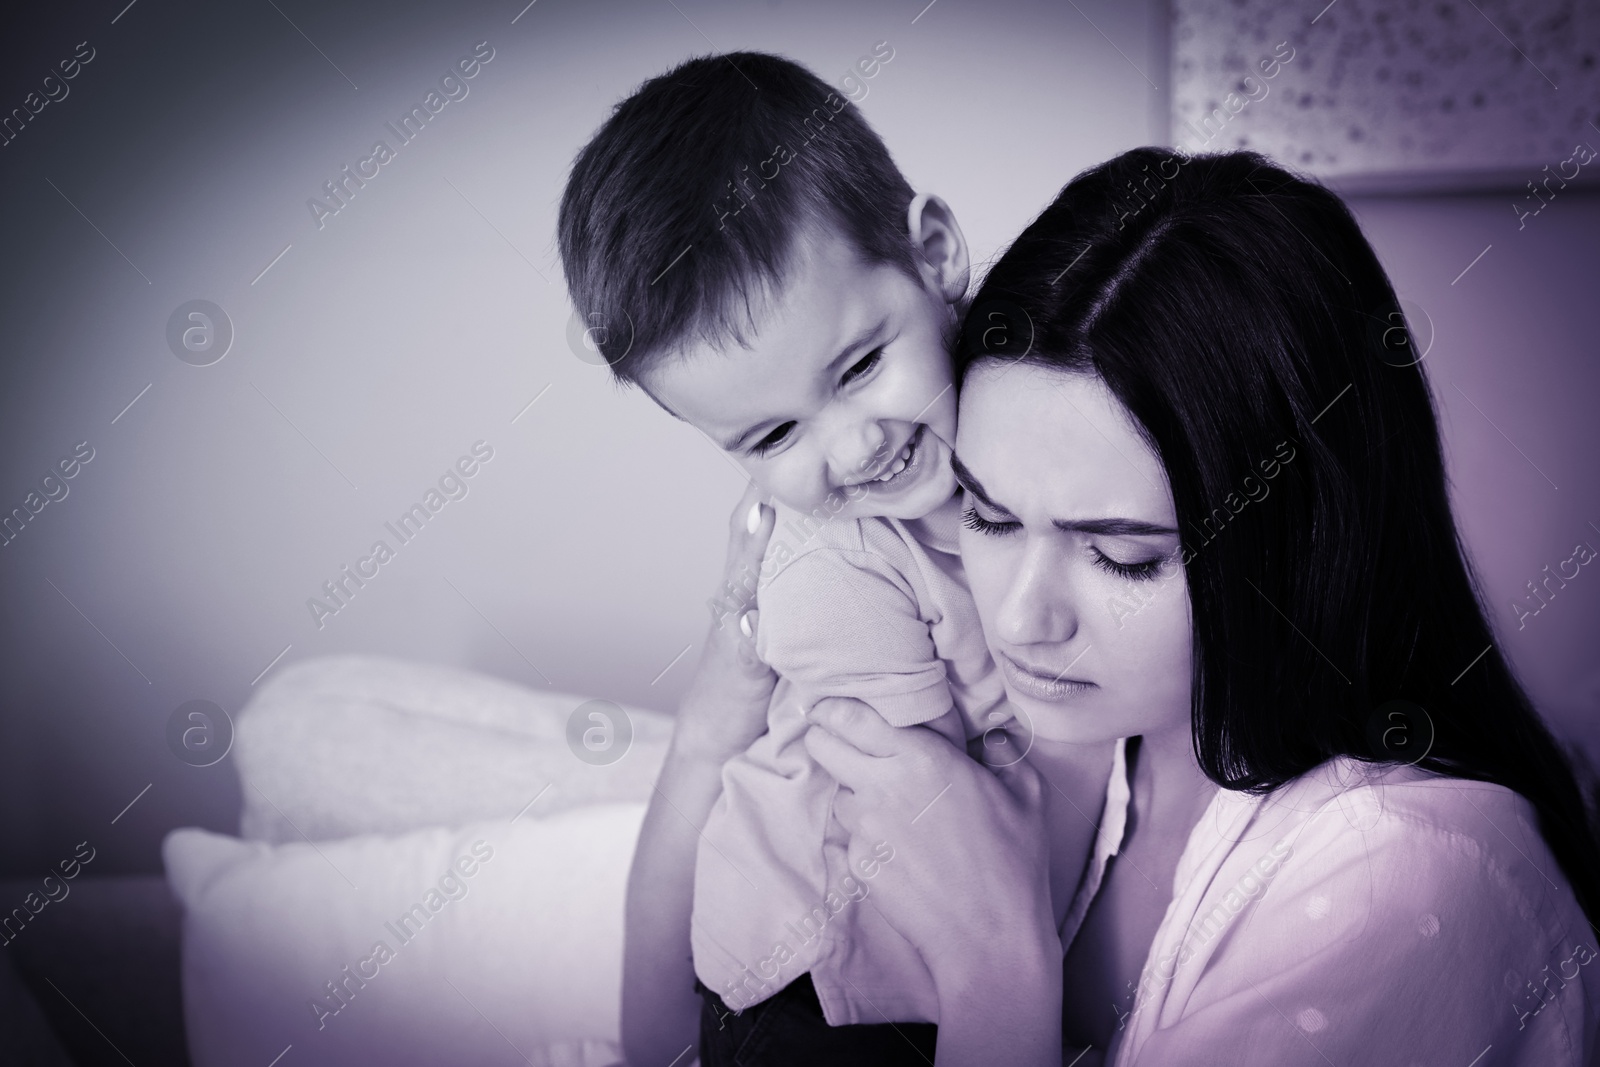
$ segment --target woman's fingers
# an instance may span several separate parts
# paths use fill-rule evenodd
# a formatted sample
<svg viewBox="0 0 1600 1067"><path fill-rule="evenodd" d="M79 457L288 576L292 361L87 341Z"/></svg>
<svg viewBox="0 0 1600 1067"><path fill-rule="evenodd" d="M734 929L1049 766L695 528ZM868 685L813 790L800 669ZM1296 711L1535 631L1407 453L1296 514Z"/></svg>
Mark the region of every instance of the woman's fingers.
<svg viewBox="0 0 1600 1067"><path fill-rule="evenodd" d="M833 815L852 836L862 831L857 804L857 796L849 787L842 784L836 789L831 808Z"/></svg>
<svg viewBox="0 0 1600 1067"><path fill-rule="evenodd" d="M804 735L804 744L809 754L823 769L845 788L865 786L873 780L875 757L864 753L849 742L819 726L813 726Z"/></svg>
<svg viewBox="0 0 1600 1067"><path fill-rule="evenodd" d="M772 508L762 503L763 494L752 485L747 489L731 516L723 579L710 602L713 621L694 676L680 706L674 746L720 763L746 749L765 729L768 704L778 677L757 655L755 638L757 634L756 592L762 561L776 519Z"/></svg>
<svg viewBox="0 0 1600 1067"><path fill-rule="evenodd" d="M907 734L890 725L874 708L862 701L846 697L827 697L818 701L806 715L809 721L848 743L866 755L880 757L895 755L906 750L909 738Z"/></svg>
<svg viewBox="0 0 1600 1067"><path fill-rule="evenodd" d="M766 493L752 480L746 486L740 500L730 516L730 531L736 533L743 528L748 533L755 532L748 528L749 513L754 505L764 502L767 498Z"/></svg>
<svg viewBox="0 0 1600 1067"><path fill-rule="evenodd" d="M756 631L754 614L757 587L766 550L775 525L775 511L766 501L765 493L751 482L730 516L728 549L726 554L721 597L713 613L716 626L721 629L732 623L742 639L753 643Z"/></svg>
<svg viewBox="0 0 1600 1067"><path fill-rule="evenodd" d="M729 570L735 570L753 563L758 569L775 523L775 512L768 502L766 494L752 482L745 490L729 518L730 546L727 560Z"/></svg>

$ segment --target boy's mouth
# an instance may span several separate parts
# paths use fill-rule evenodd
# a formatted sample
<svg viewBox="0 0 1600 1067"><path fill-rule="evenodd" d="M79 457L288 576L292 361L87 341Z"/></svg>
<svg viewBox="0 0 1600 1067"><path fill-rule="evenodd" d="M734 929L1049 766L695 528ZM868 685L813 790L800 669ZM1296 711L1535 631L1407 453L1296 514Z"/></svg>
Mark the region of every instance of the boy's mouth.
<svg viewBox="0 0 1600 1067"><path fill-rule="evenodd" d="M901 485L915 479L921 468L921 446L926 425L922 423L878 476L857 484L875 493L897 491Z"/></svg>

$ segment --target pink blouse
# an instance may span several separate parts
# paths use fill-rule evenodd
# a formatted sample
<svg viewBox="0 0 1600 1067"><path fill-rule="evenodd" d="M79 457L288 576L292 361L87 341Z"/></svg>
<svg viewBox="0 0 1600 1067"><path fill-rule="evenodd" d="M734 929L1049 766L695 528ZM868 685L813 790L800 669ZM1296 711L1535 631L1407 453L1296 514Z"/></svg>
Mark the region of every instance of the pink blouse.
<svg viewBox="0 0 1600 1067"><path fill-rule="evenodd" d="M1111 1067L1347 1067L1492 1067L1585 1067L1595 1058L1600 1004L1596 936L1538 831L1534 811L1522 797L1500 786L1443 777L1408 766L1381 766L1339 757L1264 797L1220 789L1191 833L1175 874L1173 895L1105 1060ZM1095 854L1062 932L1069 943L1123 838L1129 791L1120 743Z"/></svg>

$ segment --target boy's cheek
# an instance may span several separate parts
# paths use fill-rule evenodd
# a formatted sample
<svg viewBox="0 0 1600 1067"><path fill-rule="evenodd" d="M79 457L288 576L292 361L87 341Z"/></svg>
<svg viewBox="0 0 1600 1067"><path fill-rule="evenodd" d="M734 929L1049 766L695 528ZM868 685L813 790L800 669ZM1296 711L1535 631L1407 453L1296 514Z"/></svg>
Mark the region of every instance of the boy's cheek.
<svg viewBox="0 0 1600 1067"><path fill-rule="evenodd" d="M953 452L958 420L958 408L953 383L923 416L923 420L944 446L947 452Z"/></svg>
<svg viewBox="0 0 1600 1067"><path fill-rule="evenodd" d="M825 487L815 484L808 484L799 478L772 478L751 474L757 485L787 508L807 514L815 511L825 503L827 495Z"/></svg>
<svg viewBox="0 0 1600 1067"><path fill-rule="evenodd" d="M790 509L808 513L822 503L828 492L820 462L804 441L799 446L765 457L723 452L725 456L736 464L762 491Z"/></svg>
<svg viewBox="0 0 1600 1067"><path fill-rule="evenodd" d="M925 424L944 442L953 444L957 420L957 398L948 359L943 355L943 350L930 341L925 351L907 353L892 380L884 383L893 392L892 407L901 414L904 421Z"/></svg>

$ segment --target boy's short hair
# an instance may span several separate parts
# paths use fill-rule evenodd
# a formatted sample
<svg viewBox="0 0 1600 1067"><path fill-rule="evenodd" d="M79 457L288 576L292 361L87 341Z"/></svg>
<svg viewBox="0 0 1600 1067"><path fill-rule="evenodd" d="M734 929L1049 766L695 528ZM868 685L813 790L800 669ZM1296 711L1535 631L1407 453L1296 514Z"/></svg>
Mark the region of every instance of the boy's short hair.
<svg viewBox="0 0 1600 1067"><path fill-rule="evenodd" d="M621 104L574 160L558 213L559 248L572 301L617 380L636 384L642 374L688 342L746 344L754 303L781 283L796 236L807 225L832 225L869 264L890 264L918 277L904 218L914 193L881 140L853 105L806 68L783 57L753 51L698 57L646 82Z"/></svg>

